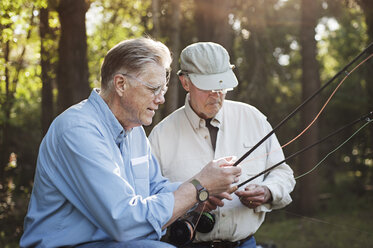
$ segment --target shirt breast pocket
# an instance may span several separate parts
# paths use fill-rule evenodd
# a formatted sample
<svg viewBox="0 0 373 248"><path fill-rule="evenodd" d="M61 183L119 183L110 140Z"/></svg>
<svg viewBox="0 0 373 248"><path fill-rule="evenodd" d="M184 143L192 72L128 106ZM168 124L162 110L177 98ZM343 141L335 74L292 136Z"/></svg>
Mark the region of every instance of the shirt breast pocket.
<svg viewBox="0 0 373 248"><path fill-rule="evenodd" d="M149 162L148 155L140 157L136 158L132 158L131 161L132 170L134 175L135 180L136 179L148 179L149 175Z"/></svg>
<svg viewBox="0 0 373 248"><path fill-rule="evenodd" d="M242 174L247 176L249 178L257 174L266 169L267 153L264 144L262 144L254 150L246 159L241 162ZM256 142L249 142L245 141L247 142L243 142L243 144L241 152L242 155L249 151L251 149L252 149Z"/></svg>
<svg viewBox="0 0 373 248"><path fill-rule="evenodd" d="M149 185L149 161L148 156L144 156L140 157L131 159L131 163L134 180L136 193L141 195L145 197L149 196L149 190L150 192Z"/></svg>

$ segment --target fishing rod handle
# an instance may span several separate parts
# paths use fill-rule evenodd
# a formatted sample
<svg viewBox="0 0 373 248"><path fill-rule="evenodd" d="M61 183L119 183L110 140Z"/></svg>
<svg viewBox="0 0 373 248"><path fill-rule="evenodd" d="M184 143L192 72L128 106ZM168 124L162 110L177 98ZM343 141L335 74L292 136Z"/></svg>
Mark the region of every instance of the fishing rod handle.
<svg viewBox="0 0 373 248"><path fill-rule="evenodd" d="M235 192L238 188L237 184L236 186L235 184L234 186L230 188L227 192L227 193L231 194Z"/></svg>

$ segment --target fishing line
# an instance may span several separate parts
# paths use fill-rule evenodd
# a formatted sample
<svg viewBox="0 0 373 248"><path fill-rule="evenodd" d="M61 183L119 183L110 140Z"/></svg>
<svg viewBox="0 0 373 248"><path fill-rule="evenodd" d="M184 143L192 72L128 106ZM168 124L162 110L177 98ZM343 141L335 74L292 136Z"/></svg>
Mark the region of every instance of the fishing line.
<svg viewBox="0 0 373 248"><path fill-rule="evenodd" d="M284 213L292 215L306 219L308 221L320 223L329 225L341 228L341 227L345 228L349 230L353 230L362 233L367 234L371 237L372 233L355 227L341 224L336 224L323 220L311 217L304 216L296 213L290 212L286 210L283 210L279 209L278 211L284 212Z"/></svg>
<svg viewBox="0 0 373 248"><path fill-rule="evenodd" d="M288 160L313 147L319 144L332 136L339 133L345 129L363 120L367 120L370 123L373 116L373 111L371 111L371 112L365 115L346 125L331 133L320 140L298 151L287 157L283 160L272 166L266 169L254 176L248 179L243 182L232 187L229 191L229 193L231 193L235 191L242 186L253 180L258 177L269 172L270 171Z"/></svg>
<svg viewBox="0 0 373 248"><path fill-rule="evenodd" d="M366 126L372 122L373 122L373 119L370 120L362 126L356 131L348 138L340 144L340 145L330 152L321 160L310 170L296 177L295 176L295 181L296 180L304 176L305 176L315 170L327 157L336 151L346 143L353 137L361 130Z"/></svg>
<svg viewBox="0 0 373 248"><path fill-rule="evenodd" d="M342 232L346 232L351 235L348 235L348 239L351 240L355 241L354 245L356 245L353 247L357 247L356 244L362 244L366 245L360 247L370 247L371 243L372 233L365 230L363 230L354 226L350 224L349 225L336 223L332 223L328 221L317 218L311 217L306 216L285 210L279 209L276 211L281 212L282 212L288 215L297 216L300 220L297 221L301 221L308 222L314 224L323 224L332 227L327 230L329 236L330 235L331 235L330 229L335 229L338 233ZM347 232L353 232L363 234L365 235L364 239L361 239L361 235L357 236ZM298 223L298 225L302 224L303 223ZM331 245L329 244L328 248ZM346 238L346 236L343 237Z"/></svg>
<svg viewBox="0 0 373 248"><path fill-rule="evenodd" d="M286 213L292 215L299 217L311 222L321 223L339 228L343 228L349 231L353 230L354 231L371 236L371 233L367 231L354 227L350 225L345 225L332 223L327 221L311 217L309 217L298 214L284 210L279 210ZM300 175L300 176L295 177L295 181L307 175L313 171L330 155L336 151L350 140L358 133L369 124L373 122L373 119L367 118L367 122L363 125L349 137L333 150L330 152L318 163L312 169L305 173ZM353 240L358 240L361 242L363 241L360 239L355 239Z"/></svg>
<svg viewBox="0 0 373 248"><path fill-rule="evenodd" d="M336 92L346 79L349 75L373 56L373 54L372 54L367 58L365 59L361 62L349 72L346 72L346 75L337 86L327 100L319 112L310 124L299 134L294 138L281 147L282 148L283 148L295 141L297 139L307 131L314 123L318 118L325 108L330 101L333 96L334 96Z"/></svg>
<svg viewBox="0 0 373 248"><path fill-rule="evenodd" d="M203 213L206 205L206 202L204 202L203 205L201 212L200 212L194 227L193 230L193 232L195 232L198 224Z"/></svg>
<svg viewBox="0 0 373 248"><path fill-rule="evenodd" d="M373 43L372 43L358 55L348 64L341 70L337 73L326 83L320 88L310 96L294 110L278 124L274 128L255 145L247 152L236 161L232 166L236 166L240 163L247 157L256 149L286 122L291 118L306 104L310 101L317 95L337 78L340 74L345 73L347 74L346 77L351 74L351 72L357 68L360 64L365 63L367 59L368 59L373 55L372 51ZM370 52L370 56L362 62L349 73L348 72L346 73L348 67L349 67L359 59L365 52Z"/></svg>
<svg viewBox="0 0 373 248"><path fill-rule="evenodd" d="M349 72L345 71L346 75L340 82L336 87L315 117L308 125L308 126L295 137L286 143L285 145L281 146L281 148L273 150L269 152L247 160L245 161L249 162L247 161L252 161L260 158L265 157L275 152L279 151L287 146L292 143L305 133L315 122L319 117L329 103L332 98L349 75L368 60L373 56L373 54L371 54L371 55L362 61Z"/></svg>

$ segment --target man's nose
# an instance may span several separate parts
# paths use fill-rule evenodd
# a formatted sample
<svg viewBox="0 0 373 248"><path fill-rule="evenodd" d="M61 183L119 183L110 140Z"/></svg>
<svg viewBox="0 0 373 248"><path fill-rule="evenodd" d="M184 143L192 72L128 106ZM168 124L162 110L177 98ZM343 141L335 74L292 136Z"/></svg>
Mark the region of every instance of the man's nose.
<svg viewBox="0 0 373 248"><path fill-rule="evenodd" d="M159 94L155 96L155 100L156 104L164 104L165 102L165 98L163 94Z"/></svg>

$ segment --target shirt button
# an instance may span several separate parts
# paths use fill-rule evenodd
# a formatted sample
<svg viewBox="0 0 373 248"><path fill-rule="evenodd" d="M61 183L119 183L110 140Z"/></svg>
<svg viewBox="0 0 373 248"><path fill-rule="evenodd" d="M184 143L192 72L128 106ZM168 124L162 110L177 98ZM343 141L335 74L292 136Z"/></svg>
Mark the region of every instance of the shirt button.
<svg viewBox="0 0 373 248"><path fill-rule="evenodd" d="M203 138L207 139L209 137L207 135Z"/></svg>
<svg viewBox="0 0 373 248"><path fill-rule="evenodd" d="M222 217L225 217L225 214L222 214Z"/></svg>

